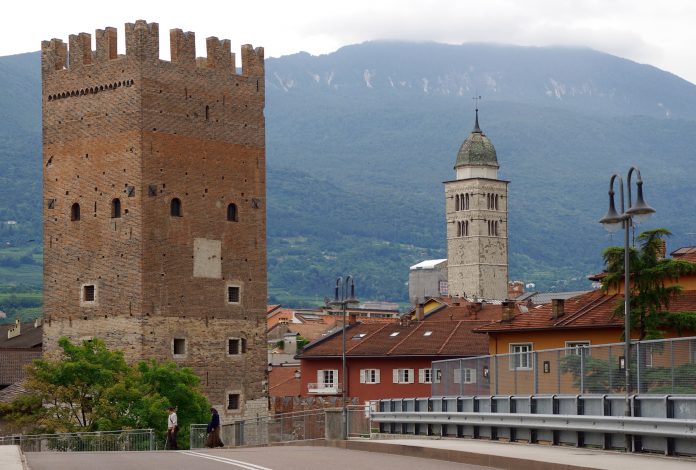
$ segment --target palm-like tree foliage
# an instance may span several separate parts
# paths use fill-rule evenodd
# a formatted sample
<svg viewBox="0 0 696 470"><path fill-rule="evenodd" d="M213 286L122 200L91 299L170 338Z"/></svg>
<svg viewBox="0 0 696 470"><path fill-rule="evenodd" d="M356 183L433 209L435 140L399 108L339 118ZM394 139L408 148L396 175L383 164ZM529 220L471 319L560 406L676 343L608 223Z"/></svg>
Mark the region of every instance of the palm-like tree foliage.
<svg viewBox="0 0 696 470"><path fill-rule="evenodd" d="M680 277L689 274L696 273L696 265L686 261L659 257L666 237L672 233L663 227L641 233L638 238L639 248L632 247L629 252L630 270L631 268L630 307L632 328L640 332L640 340L661 338L664 328L673 327L668 310L670 301L674 295L679 294L683 288L676 283ZM620 247L609 247L603 253L607 274L603 281L603 289L618 288L622 285L624 277L624 249ZM617 305L614 315L624 318L623 301ZM693 320L696 325L696 315L689 315Z"/></svg>

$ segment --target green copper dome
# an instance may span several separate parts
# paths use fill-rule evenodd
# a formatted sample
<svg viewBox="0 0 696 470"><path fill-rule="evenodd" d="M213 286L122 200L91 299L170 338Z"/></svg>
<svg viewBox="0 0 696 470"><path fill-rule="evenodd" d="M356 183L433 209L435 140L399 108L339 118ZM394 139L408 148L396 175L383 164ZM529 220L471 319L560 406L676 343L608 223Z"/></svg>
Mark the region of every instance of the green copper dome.
<svg viewBox="0 0 696 470"><path fill-rule="evenodd" d="M496 152L494 146L488 138L482 131L479 126L478 119L478 110L477 108L475 125L474 129L461 146L459 150L454 168L465 166L492 166L499 169Z"/></svg>

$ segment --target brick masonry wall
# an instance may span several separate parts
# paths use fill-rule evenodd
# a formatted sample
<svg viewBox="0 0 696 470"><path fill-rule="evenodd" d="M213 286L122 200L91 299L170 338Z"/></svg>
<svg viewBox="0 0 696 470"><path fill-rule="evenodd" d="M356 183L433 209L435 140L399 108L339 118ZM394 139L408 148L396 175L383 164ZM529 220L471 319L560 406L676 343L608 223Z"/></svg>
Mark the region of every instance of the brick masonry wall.
<svg viewBox="0 0 696 470"><path fill-rule="evenodd" d="M116 54L116 31L111 27L97 33L97 51L90 51L90 35L71 36L69 49L58 39L42 43L44 190L44 275L45 297L44 349L51 354L59 337L103 337L109 346L123 349L130 361L142 358L172 359L197 371L211 403L227 411L227 393L240 393L241 408L223 415L223 419L257 412L259 400L268 406L265 394L266 373L265 324L266 285L264 68L263 50L242 46L242 74L237 74L229 41L207 38L208 59L195 59L194 34L171 30L172 62L159 60L158 25L141 21L126 25L126 55ZM236 357L227 356L228 338L247 338L247 353ZM172 347L174 337L186 339L186 355L174 357ZM85 302L81 297L84 283L96 285L95 302ZM228 303L227 286L240 287L240 303ZM170 216L172 198L181 200L182 217ZM120 198L121 218L112 218L112 199ZM70 221L71 204L80 203L80 221ZM237 221L227 221L228 204L236 204Z"/></svg>

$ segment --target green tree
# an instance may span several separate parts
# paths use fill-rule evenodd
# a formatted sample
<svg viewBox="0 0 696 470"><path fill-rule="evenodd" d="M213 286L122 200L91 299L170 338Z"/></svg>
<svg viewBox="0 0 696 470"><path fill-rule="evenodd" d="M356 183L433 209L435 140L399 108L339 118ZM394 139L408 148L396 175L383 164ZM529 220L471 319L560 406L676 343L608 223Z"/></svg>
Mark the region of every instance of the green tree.
<svg viewBox="0 0 696 470"><path fill-rule="evenodd" d="M63 350L61 358L36 360L28 369L27 389L30 395L15 402L5 410L4 417L18 424L20 417L26 420L28 415L39 430L54 432L101 431L123 429L152 428L158 431L158 437L161 441L166 431L167 407L176 406L180 430L179 439L182 444L188 443L189 423L207 421L210 405L200 389L200 380L190 368L183 368L172 362L141 361L132 366L125 363L122 351L109 351L101 339L84 341L79 345L74 345L66 338L60 338L59 344Z"/></svg>
<svg viewBox="0 0 696 470"><path fill-rule="evenodd" d="M672 317L668 310L671 299L683 290L676 282L681 276L696 273L696 264L681 260L659 257L665 238L672 234L667 229L659 228L641 233L638 238L639 248L630 248L629 257L631 270L630 309L632 329L639 330L639 340L661 338L665 328L676 328L687 329L696 325L696 315L687 313ZM604 290L611 288L617 289L622 285L624 277L624 249L620 247L608 247L603 254L607 274L603 281ZM615 310L615 316L623 317L624 313L623 302Z"/></svg>

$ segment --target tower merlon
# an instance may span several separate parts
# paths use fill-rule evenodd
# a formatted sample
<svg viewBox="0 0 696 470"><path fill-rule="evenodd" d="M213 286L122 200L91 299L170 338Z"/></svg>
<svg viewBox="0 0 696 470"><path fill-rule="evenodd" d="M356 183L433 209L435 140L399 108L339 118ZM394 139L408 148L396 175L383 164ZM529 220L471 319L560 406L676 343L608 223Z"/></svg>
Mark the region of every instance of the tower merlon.
<svg viewBox="0 0 696 470"><path fill-rule="evenodd" d="M263 47L258 47L254 49L252 45L246 44L241 47L242 61L242 75L247 76L255 76L263 78L264 76L264 51Z"/></svg>
<svg viewBox="0 0 696 470"><path fill-rule="evenodd" d="M179 65L183 67L192 68L196 67L195 32L185 32L180 29L170 29L170 46L171 62Z"/></svg>
<svg viewBox="0 0 696 470"><path fill-rule="evenodd" d="M231 50L231 41L226 39L220 40L216 37L209 37L206 39L207 55L207 67L217 69L226 70L233 74L236 73L235 57Z"/></svg>
<svg viewBox="0 0 696 470"><path fill-rule="evenodd" d="M54 38L49 41L47 40L42 41L41 48L41 56L42 72L45 74L64 69L67 65L67 44L63 42L63 40Z"/></svg>
<svg viewBox="0 0 696 470"><path fill-rule="evenodd" d="M141 60L159 60L159 27L158 23L148 23L144 20L138 20L134 23L125 23L126 43L126 55L134 57Z"/></svg>
<svg viewBox="0 0 696 470"><path fill-rule="evenodd" d="M92 56L91 41L91 35L88 33L80 33L77 35L70 35L69 40L68 63L70 68L79 68L83 66L92 64L93 54Z"/></svg>
<svg viewBox="0 0 696 470"><path fill-rule="evenodd" d="M117 50L117 29L113 27L107 27L102 30L100 29L96 30L96 51L95 58L96 62L105 62L109 60L115 59L118 57Z"/></svg>

